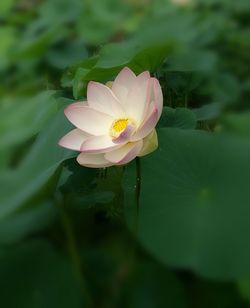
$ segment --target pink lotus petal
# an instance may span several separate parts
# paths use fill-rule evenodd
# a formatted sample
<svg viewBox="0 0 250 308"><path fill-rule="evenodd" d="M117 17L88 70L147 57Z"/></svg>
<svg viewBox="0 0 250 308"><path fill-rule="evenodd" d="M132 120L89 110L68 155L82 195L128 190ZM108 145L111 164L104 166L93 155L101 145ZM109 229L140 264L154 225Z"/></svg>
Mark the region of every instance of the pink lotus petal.
<svg viewBox="0 0 250 308"><path fill-rule="evenodd" d="M61 139L58 144L63 147L66 148L73 150L80 151L81 146L84 141L86 141L89 136L89 135L85 133L79 129L75 129L71 131L63 137Z"/></svg>
<svg viewBox="0 0 250 308"><path fill-rule="evenodd" d="M131 88L128 93L126 105L124 106L126 113L130 118L135 120L136 121L138 126L142 123L144 115L145 115L145 110L147 110L151 94L150 92L151 88L150 79L145 79L142 83L136 82L135 83Z"/></svg>
<svg viewBox="0 0 250 308"><path fill-rule="evenodd" d="M158 121L162 113L163 105L163 96L162 92L161 87L158 80L155 78L151 78L153 83L153 89L154 97L153 101L155 101L157 106L158 112L158 117L157 121Z"/></svg>
<svg viewBox="0 0 250 308"><path fill-rule="evenodd" d="M135 141L141 139L142 139L152 132L158 120L158 110L155 104L151 106L152 110L151 113L149 115L143 123L139 128L137 132L132 136L131 141Z"/></svg>
<svg viewBox="0 0 250 308"><path fill-rule="evenodd" d="M102 135L109 131L109 130L114 119L110 116L104 113L102 113L91 108L87 106L81 106L73 104L68 106L65 110L65 114L69 120L71 122L77 127L85 132L90 133L88 134L99 136L97 135Z"/></svg>
<svg viewBox="0 0 250 308"><path fill-rule="evenodd" d="M98 111L108 114L113 117L120 118L124 117L125 116L124 111L121 105L113 93L110 89L110 88L100 83L91 81L88 85L87 94L88 103L90 107Z"/></svg>
<svg viewBox="0 0 250 308"><path fill-rule="evenodd" d="M142 83L146 82L147 81L150 79L150 75L149 71L145 71L143 72L136 77L137 81L139 84Z"/></svg>
<svg viewBox="0 0 250 308"><path fill-rule="evenodd" d="M148 106L148 109L145 111L144 116L144 120L137 132L131 139L132 140L137 140L146 137L152 130L156 125L161 115L163 107L163 96L161 88L159 82L156 78L150 78L151 95L151 99L153 99Z"/></svg>
<svg viewBox="0 0 250 308"><path fill-rule="evenodd" d="M112 141L117 144L128 142L131 136L135 129L136 128L132 125L127 125L127 126L120 134L117 138L113 138Z"/></svg>
<svg viewBox="0 0 250 308"><path fill-rule="evenodd" d="M103 168L108 167L112 165L112 163L106 160L104 156L104 154L92 154L82 153L78 155L77 160L78 163L83 166L93 168Z"/></svg>
<svg viewBox="0 0 250 308"><path fill-rule="evenodd" d="M128 92L136 81L136 75L127 67L126 67L122 69L115 79L112 86L112 90L113 92L122 104L125 104L126 102Z"/></svg>
<svg viewBox="0 0 250 308"><path fill-rule="evenodd" d="M80 101L73 103L68 106L69 107L73 108L74 107L79 107L88 106L88 102L86 101Z"/></svg>
<svg viewBox="0 0 250 308"><path fill-rule="evenodd" d="M143 144L142 140L137 141L139 142L129 143L125 144L125 145L118 149L112 151L105 154L105 158L109 161L115 164L120 165L125 164L129 162L135 158L140 152Z"/></svg>
<svg viewBox="0 0 250 308"><path fill-rule="evenodd" d="M93 136L89 138L84 142L83 143L81 147L81 151L85 153L104 153L112 150L121 146L120 144L116 144L114 143L109 135L103 135L101 136Z"/></svg>

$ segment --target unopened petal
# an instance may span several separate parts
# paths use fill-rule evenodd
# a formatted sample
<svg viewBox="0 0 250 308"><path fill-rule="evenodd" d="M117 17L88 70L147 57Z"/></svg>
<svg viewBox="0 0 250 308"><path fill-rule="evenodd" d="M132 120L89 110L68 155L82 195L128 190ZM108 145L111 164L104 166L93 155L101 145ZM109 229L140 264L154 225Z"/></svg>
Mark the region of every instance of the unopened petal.
<svg viewBox="0 0 250 308"><path fill-rule="evenodd" d="M158 147L158 139L157 134L155 128L148 136L143 139L143 145L141 150L138 156L144 156L151 153L151 152L155 151Z"/></svg>
<svg viewBox="0 0 250 308"><path fill-rule="evenodd" d="M120 148L112 151L105 154L105 158L109 161L113 163L118 165L122 165L127 163L134 159L140 152L142 148L143 143L141 139L140 141L126 144Z"/></svg>
<svg viewBox="0 0 250 308"><path fill-rule="evenodd" d="M101 112L95 110L87 106L81 106L73 104L72 104L65 109L65 114L69 120L70 122L83 131L93 135L103 135L107 132L108 132L111 125L113 121L113 119L111 116Z"/></svg>
<svg viewBox="0 0 250 308"><path fill-rule="evenodd" d="M84 141L86 141L89 136L89 135L85 133L79 129L75 129L71 131L63 137L61 139L58 144L63 147L66 148L73 150L80 151L81 146Z"/></svg>
<svg viewBox="0 0 250 308"><path fill-rule="evenodd" d="M88 103L90 107L101 112L111 115L113 117L117 118L124 117L124 111L121 105L109 87L97 82L89 82L88 86L87 95Z"/></svg>
<svg viewBox="0 0 250 308"><path fill-rule="evenodd" d="M78 155L77 160L77 161L80 165L92 168L101 168L108 167L112 165L112 163L106 160L104 156L104 154L94 154L82 153Z"/></svg>

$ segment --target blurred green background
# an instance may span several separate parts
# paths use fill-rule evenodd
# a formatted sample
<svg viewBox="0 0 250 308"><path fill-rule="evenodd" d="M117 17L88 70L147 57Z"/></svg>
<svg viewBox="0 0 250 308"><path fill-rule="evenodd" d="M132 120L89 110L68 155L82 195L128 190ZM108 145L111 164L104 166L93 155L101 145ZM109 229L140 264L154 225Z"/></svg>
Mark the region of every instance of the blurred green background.
<svg viewBox="0 0 250 308"><path fill-rule="evenodd" d="M122 0L1 0L0 5L0 270L0 308L78 308L82 307L111 308L166 308L239 308L250 307L250 0ZM75 160L77 153L57 147L57 142L71 127L63 114L64 107L74 101L85 98L87 82L91 80L106 82L113 79L124 66L128 66L137 73L147 70L160 80L164 95L164 111L158 126L159 148L156 152L140 160L141 186L138 215L136 211L136 176L139 167L134 161L124 168L120 167L97 170L80 167Z"/></svg>

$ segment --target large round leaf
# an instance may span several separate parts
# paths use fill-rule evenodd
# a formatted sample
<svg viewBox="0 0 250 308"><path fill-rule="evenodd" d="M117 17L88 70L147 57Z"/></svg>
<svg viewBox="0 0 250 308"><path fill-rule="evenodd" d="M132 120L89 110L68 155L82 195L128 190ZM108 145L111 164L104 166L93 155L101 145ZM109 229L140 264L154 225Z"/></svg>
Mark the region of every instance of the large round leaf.
<svg viewBox="0 0 250 308"><path fill-rule="evenodd" d="M15 172L11 172L4 174L0 174L0 220L4 219L21 209L25 205L32 200L32 198L38 195L49 195L54 190L58 180L63 162L68 159L77 155L71 151L58 147L58 141L65 133L69 131L72 126L65 118L62 109L47 125L45 129L41 131L32 147ZM37 202L32 202L34 206Z"/></svg>
<svg viewBox="0 0 250 308"><path fill-rule="evenodd" d="M200 274L214 278L229 279L250 274L250 195L249 191L250 175L250 145L248 141L221 135L214 135L201 131L189 131L163 128L159 130L159 149L153 154L141 159L141 180L140 207L138 223L138 237L146 249L163 262L169 265L192 269ZM127 219L133 229L136 214L135 193L135 164L131 164L125 174L124 186L125 190L125 208Z"/></svg>

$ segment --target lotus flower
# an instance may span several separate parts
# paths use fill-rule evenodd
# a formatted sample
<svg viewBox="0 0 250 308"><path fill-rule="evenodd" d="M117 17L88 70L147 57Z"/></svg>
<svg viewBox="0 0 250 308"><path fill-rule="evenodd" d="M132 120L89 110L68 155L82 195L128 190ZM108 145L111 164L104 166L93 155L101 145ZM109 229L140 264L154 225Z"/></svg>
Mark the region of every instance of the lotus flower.
<svg viewBox="0 0 250 308"><path fill-rule="evenodd" d="M156 78L151 78L149 72L146 71L137 76L128 68L124 68L118 75L114 81L109 83L109 86L93 81L89 82L87 90L87 101L79 102L69 105L65 110L65 115L77 128L72 130L59 141L59 145L63 147L81 152L77 158L78 163L84 166L96 168L127 164L137 156L143 156L155 150L158 145L157 136L155 128L162 112L163 98L160 84Z"/></svg>

